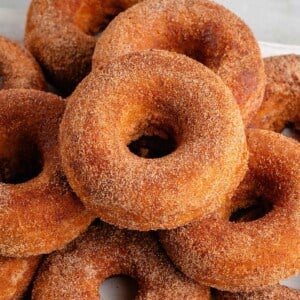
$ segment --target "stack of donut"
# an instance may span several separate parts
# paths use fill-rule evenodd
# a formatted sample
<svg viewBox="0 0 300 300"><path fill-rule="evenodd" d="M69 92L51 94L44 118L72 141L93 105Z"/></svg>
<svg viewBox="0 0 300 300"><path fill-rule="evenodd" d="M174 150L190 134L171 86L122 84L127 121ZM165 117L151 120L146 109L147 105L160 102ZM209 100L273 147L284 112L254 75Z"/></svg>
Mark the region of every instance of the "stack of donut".
<svg viewBox="0 0 300 300"><path fill-rule="evenodd" d="M20 299L24 296L33 299L99 299L99 287L108 277L123 274L134 278L138 284L137 299L156 299L300 299L300 292L280 285L280 281L300 272L300 142L280 134L287 126L298 132L300 120L300 56L290 55L262 59L258 44L251 31L242 20L222 6L209 0L32 0L28 13L25 36L25 49L4 37L0 38L0 299ZM47 82L53 85L65 99L47 90Z"/></svg>

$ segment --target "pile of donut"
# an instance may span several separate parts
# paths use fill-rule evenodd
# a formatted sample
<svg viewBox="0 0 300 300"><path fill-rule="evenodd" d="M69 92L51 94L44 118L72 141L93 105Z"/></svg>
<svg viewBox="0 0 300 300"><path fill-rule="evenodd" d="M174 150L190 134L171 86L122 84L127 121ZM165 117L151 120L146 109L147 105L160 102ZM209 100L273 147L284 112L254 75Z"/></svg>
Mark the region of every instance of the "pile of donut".
<svg viewBox="0 0 300 300"><path fill-rule="evenodd" d="M138 285L137 299L157 300L164 299L300 299L300 291L279 285L280 280L296 275L300 268L300 143L280 133L288 126L297 133L300 121L300 56L290 55L262 59L258 44L251 31L241 19L220 5L208 0L32 0L28 13L25 35L25 49L4 37L0 38L0 299L19 299L26 297L37 300L99 299L99 285L109 277L122 274L135 278Z"/></svg>

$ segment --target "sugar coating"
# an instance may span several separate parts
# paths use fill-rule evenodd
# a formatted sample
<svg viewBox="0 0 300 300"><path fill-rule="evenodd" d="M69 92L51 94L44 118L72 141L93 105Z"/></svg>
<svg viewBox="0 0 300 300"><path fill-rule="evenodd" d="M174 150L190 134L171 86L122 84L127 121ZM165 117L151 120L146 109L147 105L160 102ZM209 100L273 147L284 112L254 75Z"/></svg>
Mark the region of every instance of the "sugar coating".
<svg viewBox="0 0 300 300"><path fill-rule="evenodd" d="M246 293L238 293L234 294L229 292L218 292L216 298L216 300L281 300L285 299L292 300L298 300L300 297L300 291L296 290L277 284L278 285L268 287L262 290Z"/></svg>
<svg viewBox="0 0 300 300"><path fill-rule="evenodd" d="M106 25L109 23L110 19L121 11L135 4L139 0L114 0L110 1L102 0L73 0L69 1L59 0L32 0L29 8L25 33L25 45L41 65L45 72L49 80L66 93L70 93L83 78L89 73L91 66L91 59L97 39L94 35Z"/></svg>
<svg viewBox="0 0 300 300"><path fill-rule="evenodd" d="M0 89L20 88L31 89L44 90L46 87L45 81L41 70L39 66L29 52L22 48L14 42L0 35Z"/></svg>
<svg viewBox="0 0 300 300"><path fill-rule="evenodd" d="M25 143L34 140L40 150L43 162L42 172L36 177L23 183L18 184L0 183L0 254L6 256L27 256L48 253L64 246L87 228L93 218L92 214L86 211L82 204L69 187L61 167L57 138L60 121L65 108L65 102L55 95L39 91L22 89L14 90L0 90L0 154L2 160L13 151L14 140L23 137Z"/></svg>
<svg viewBox="0 0 300 300"><path fill-rule="evenodd" d="M146 0L130 8L116 17L109 25L98 40L93 57L93 66L103 65L120 56L133 52L150 49L161 49L185 54L206 65L219 75L232 91L241 110L242 115L245 125L249 122L261 104L263 97L265 81L263 62L258 44L250 29L242 20L219 4L206 0Z"/></svg>
<svg viewBox="0 0 300 300"><path fill-rule="evenodd" d="M32 279L38 266L40 259L39 255L38 257L20 258L10 258L0 257L0 284L1 290L0 295L1 299L21 299L22 296Z"/></svg>
<svg viewBox="0 0 300 300"><path fill-rule="evenodd" d="M282 279L295 275L300 270L300 231L300 145L295 141L274 132L254 129L248 131L248 144L250 155L247 174L235 193L233 200L237 199L241 201L253 197L261 196L273 203L273 209L263 217L254 221L238 223L227 221L231 212L216 212L207 217L183 227L170 231L160 232L160 239L172 260L183 272L198 282L222 290L237 292L261 289L269 285L274 285Z"/></svg>
<svg viewBox="0 0 300 300"><path fill-rule="evenodd" d="M300 122L300 55L284 55L282 56L277 56L264 59L265 66L265 70L267 77L267 82L264 99L261 107L251 123L251 127L259 128L268 130L272 130L280 133L288 123L293 123Z"/></svg>
<svg viewBox="0 0 300 300"><path fill-rule="evenodd" d="M102 223L99 227L94 226L64 249L51 254L42 265L34 285L32 299L59 299L95 299L99 300L99 285L107 278L114 275L122 274L130 276L136 279L139 287L136 299L158 300L163 299L183 299L192 300L197 299L201 300L210 299L210 291L208 287L204 287L187 278L174 267L163 251L153 233L140 233L121 230Z"/></svg>
<svg viewBox="0 0 300 300"><path fill-rule="evenodd" d="M63 166L69 182L82 201L102 219L108 222L125 228L142 230L174 228L213 211L225 201L226 195L237 187L246 170L247 158L247 150L244 129L239 110L231 93L218 76L202 65L185 56L165 51L156 50L130 54L118 59L102 68L96 69L81 83L69 99L66 111L60 127L60 142ZM168 126L173 128L178 145L177 149L169 155L156 159L147 159L139 157L129 151L127 144L145 131L153 124L159 127Z"/></svg>

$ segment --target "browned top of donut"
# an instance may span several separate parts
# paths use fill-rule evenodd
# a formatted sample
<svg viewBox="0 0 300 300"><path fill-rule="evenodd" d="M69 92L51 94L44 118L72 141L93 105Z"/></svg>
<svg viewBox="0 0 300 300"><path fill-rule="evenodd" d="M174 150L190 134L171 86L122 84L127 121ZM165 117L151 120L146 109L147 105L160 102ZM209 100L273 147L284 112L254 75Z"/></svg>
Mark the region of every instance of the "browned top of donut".
<svg viewBox="0 0 300 300"><path fill-rule="evenodd" d="M241 109L244 121L247 123L256 111L261 103L264 90L264 70L259 47L252 33L245 23L235 15L220 5L208 0L146 0L130 8L115 18L109 25L98 40L93 59L95 66L104 64L117 57L131 52L150 49L162 49L185 54L203 63L217 73L231 89Z"/></svg>
<svg viewBox="0 0 300 300"><path fill-rule="evenodd" d="M3 256L26 256L49 252L63 246L72 239L85 230L91 221L92 217L84 208L82 204L73 193L68 185L61 167L57 140L59 125L65 106L64 100L52 94L33 90L18 89L0 90L0 229L0 251Z"/></svg>
<svg viewBox="0 0 300 300"><path fill-rule="evenodd" d="M82 200L104 220L127 228L145 230L160 228L172 228L196 218L213 210L225 200L224 195L237 186L245 170L247 155L243 126L239 112L231 93L218 76L202 65L183 55L159 50L153 50L130 54L118 59L103 67L93 71L80 85L68 100L67 109L61 124L60 138L63 166L70 184ZM171 128L177 144L175 151L159 159L145 159L137 156L130 152L127 146L130 142L142 135L151 127ZM223 176L222 171L228 175Z"/></svg>
<svg viewBox="0 0 300 300"><path fill-rule="evenodd" d="M23 49L17 44L2 36L0 36L0 89L23 88L27 89L31 89L44 90L46 87L42 72L32 56L31 57L30 53Z"/></svg>
<svg viewBox="0 0 300 300"><path fill-rule="evenodd" d="M265 289L248 293L237 293L235 294L227 292L218 292L216 298L216 300L281 300L285 299L292 300L298 300L300 297L300 291L291 289L285 286L277 285L275 286L271 286Z"/></svg>
<svg viewBox="0 0 300 300"><path fill-rule="evenodd" d="M281 132L288 123L300 122L300 55L285 55L281 56L277 56L264 59L265 65L265 70L267 77L267 83L263 102L261 107L251 124L252 128L253 127Z"/></svg>
<svg viewBox="0 0 300 300"><path fill-rule="evenodd" d="M69 92L79 83L90 70L91 64L91 59L97 38L94 35L105 27L113 17L121 11L139 1L137 0L114 0L110 1L96 0L32 0L28 14L25 35L25 45L40 63L49 79L64 91Z"/></svg>
<svg viewBox="0 0 300 300"><path fill-rule="evenodd" d="M36 256L37 257L21 258L12 258L0 257L0 285L1 289L0 296L2 300L9 299L20 299L23 294L31 281L34 274L38 266L39 260L40 262L40 257Z"/></svg>
<svg viewBox="0 0 300 300"><path fill-rule="evenodd" d="M300 146L296 141L273 132L262 130L248 130L248 143L250 155L247 174L237 190L234 197L240 202L261 197L271 203L274 207L266 215L252 222L229 222L229 216L219 211L186 226L170 231L162 232L161 239L171 258L186 274L203 284L209 285L222 290L239 291L249 291L275 284L280 280L294 275L299 268L299 259L300 245L299 241L300 207Z"/></svg>
<svg viewBox="0 0 300 300"><path fill-rule="evenodd" d="M65 249L49 256L41 268L33 289L33 299L85 299L94 300L99 299L98 287L107 278L114 275L123 274L131 276L136 279L139 286L137 298L150 300L159 299L209 299L209 289L195 283L176 270L159 245L157 241L151 233L142 233L120 230L103 224L99 227L91 227L89 231L73 242Z"/></svg>

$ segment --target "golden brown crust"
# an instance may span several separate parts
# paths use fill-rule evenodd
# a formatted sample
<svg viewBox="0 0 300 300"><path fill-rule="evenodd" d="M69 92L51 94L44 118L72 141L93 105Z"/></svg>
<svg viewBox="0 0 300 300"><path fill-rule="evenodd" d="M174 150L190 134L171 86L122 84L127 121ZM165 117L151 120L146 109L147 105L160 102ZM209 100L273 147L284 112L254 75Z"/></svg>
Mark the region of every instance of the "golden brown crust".
<svg viewBox="0 0 300 300"><path fill-rule="evenodd" d="M71 190L67 183L61 168L57 139L59 124L66 104L57 96L39 91L19 89L21 90L0 90L0 156L1 160L0 207L0 254L6 256L27 256L50 252L62 247L86 229L92 219L91 214L86 211L81 203ZM17 184L10 183L18 166L18 159L15 154L20 155L26 151L21 147L27 147L34 143L41 154L42 164L42 170L37 176L28 181ZM19 149L23 149L21 153Z"/></svg>
<svg viewBox="0 0 300 300"><path fill-rule="evenodd" d="M40 256L24 258L10 258L0 257L0 300L19 300L25 292L33 277L40 261Z"/></svg>
<svg viewBox="0 0 300 300"><path fill-rule="evenodd" d="M114 15L139 1L137 0L33 0L28 12L27 23L25 33L25 44L40 64L51 81L57 86L67 93L73 90L78 83L89 73L91 66L91 59L97 39L94 35L106 25Z"/></svg>
<svg viewBox="0 0 300 300"><path fill-rule="evenodd" d="M103 224L98 227L91 227L89 231L73 242L65 249L52 254L45 261L40 270L33 289L33 300L44 300L76 299L99 300L98 290L101 283L110 276L121 274L129 275L137 280L139 287L136 299L152 300L169 299L197 299L201 300L210 299L210 289L197 284L175 269L151 233L140 233L120 230L108 225Z"/></svg>
<svg viewBox="0 0 300 300"><path fill-rule="evenodd" d="M119 56L132 52L150 49L159 49L173 51L185 54L203 63L216 72L231 89L239 105L245 125L250 120L258 109L263 98L265 79L263 63L258 45L248 26L232 13L220 5L208 0L146 0L129 9L115 18L109 25L98 40L93 57L93 65L97 66L102 65Z"/></svg>
<svg viewBox="0 0 300 300"><path fill-rule="evenodd" d="M247 150L243 126L238 108L231 93L218 76L202 65L183 55L159 50L155 50L129 54L112 62L101 69L95 69L78 87L69 100L60 130L60 143L64 170L71 185L83 202L105 221L125 228L142 230L174 228L213 211L225 201L226 195L237 187L245 172L247 161ZM130 152L126 145L152 126L172 128L178 145L177 149L169 155L156 159L147 159L139 157Z"/></svg>
<svg viewBox="0 0 300 300"><path fill-rule="evenodd" d="M300 55L284 55L282 56L277 56L264 59L265 65L265 70L267 77L267 82L264 99L263 103L256 116L251 123L251 127L259 128L268 130L272 130L280 133L288 123L300 122Z"/></svg>
<svg viewBox="0 0 300 300"><path fill-rule="evenodd" d="M14 42L0 35L0 89L23 88L27 89L31 89L44 90L46 87L45 81L42 72L40 68L31 55L31 54Z"/></svg>
<svg viewBox="0 0 300 300"><path fill-rule="evenodd" d="M261 289L269 285L273 285L283 278L287 278L295 274L300 266L299 258L300 248L300 202L300 145L291 139L270 131L256 130L250 130L248 136L248 144L250 153L248 173L235 194L236 199L245 199L260 196L273 204L273 209L267 214L261 218L251 222L241 223L229 222L228 218L222 217L216 213L186 226L175 230L162 232L160 237L163 244L171 258L180 268L186 274L200 283L224 290L235 292Z"/></svg>
<svg viewBox="0 0 300 300"><path fill-rule="evenodd" d="M265 289L257 291L246 293L235 293L235 294L228 292L217 292L216 299L217 300L281 300L285 299L292 300L299 300L300 298L300 291L298 290L293 290L293 289L277 284L279 285L269 287Z"/></svg>

